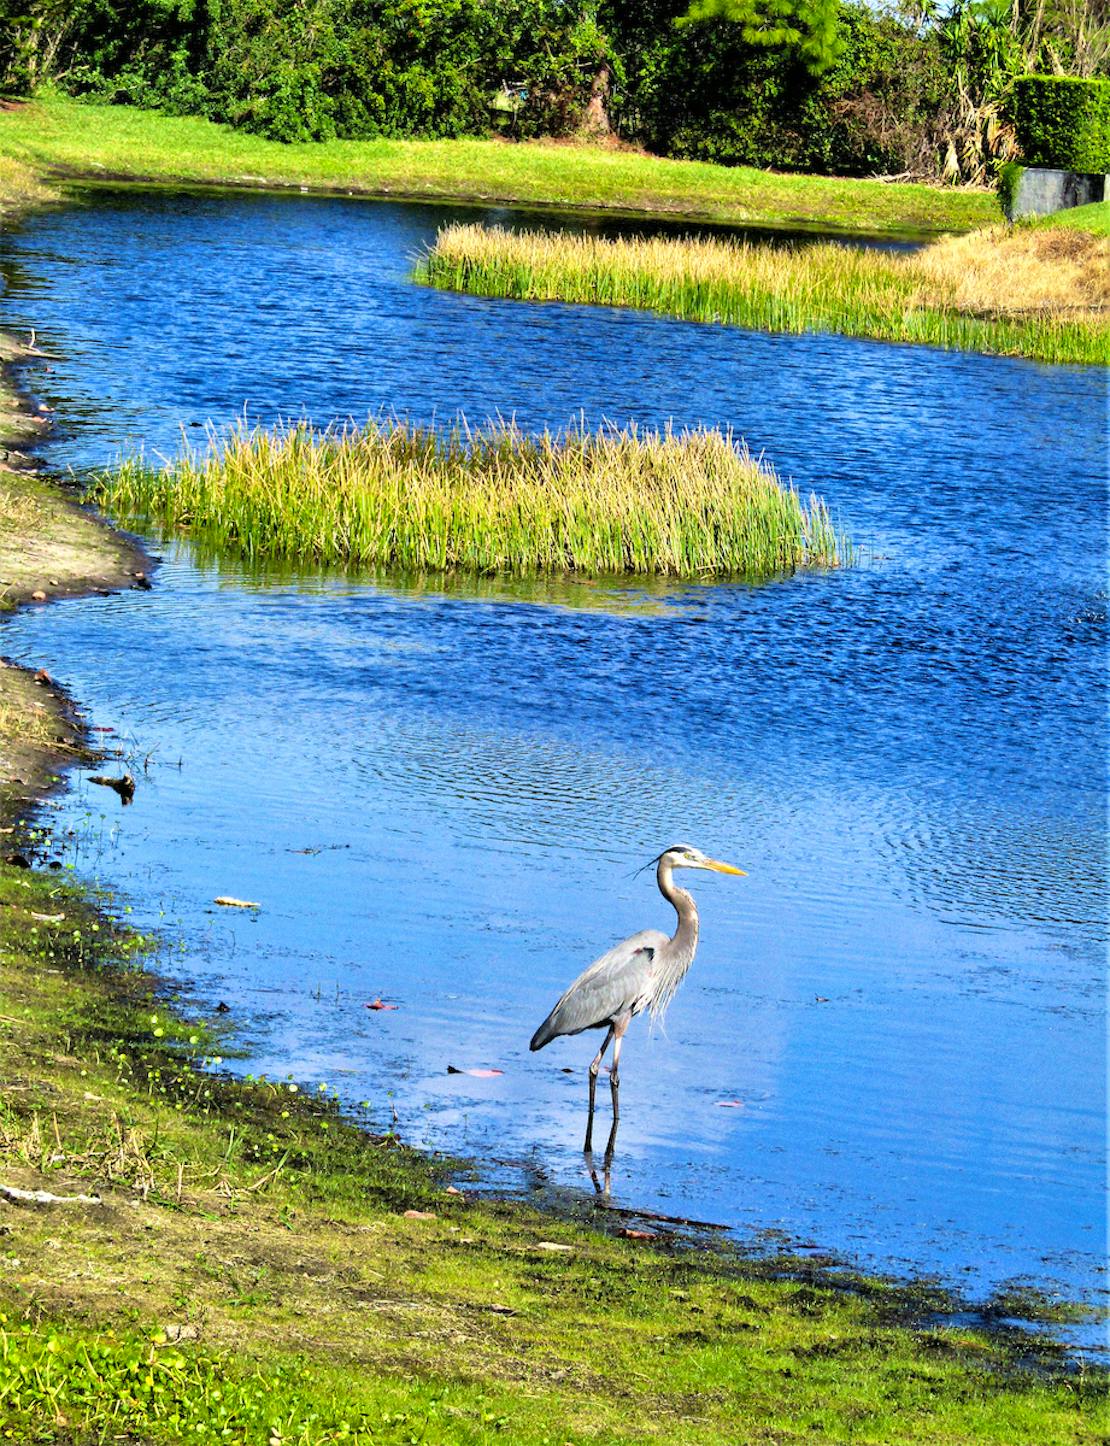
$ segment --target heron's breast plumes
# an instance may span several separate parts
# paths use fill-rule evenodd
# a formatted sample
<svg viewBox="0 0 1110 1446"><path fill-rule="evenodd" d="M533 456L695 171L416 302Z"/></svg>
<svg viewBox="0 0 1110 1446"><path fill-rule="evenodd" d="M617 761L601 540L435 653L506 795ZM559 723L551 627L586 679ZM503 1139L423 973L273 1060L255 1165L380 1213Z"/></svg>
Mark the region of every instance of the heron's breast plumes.
<svg viewBox="0 0 1110 1446"><path fill-rule="evenodd" d="M669 950L659 951L656 956L652 990L649 1006L652 1023L662 1025L667 1010L679 986L692 964L697 944L696 927L692 938L683 939L681 930L675 937Z"/></svg>

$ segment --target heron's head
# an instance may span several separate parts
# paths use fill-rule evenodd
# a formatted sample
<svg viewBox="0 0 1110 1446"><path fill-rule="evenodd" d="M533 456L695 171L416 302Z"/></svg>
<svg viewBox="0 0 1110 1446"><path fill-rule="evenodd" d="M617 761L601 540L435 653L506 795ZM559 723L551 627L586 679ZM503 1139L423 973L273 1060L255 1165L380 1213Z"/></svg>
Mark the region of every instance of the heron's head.
<svg viewBox="0 0 1110 1446"><path fill-rule="evenodd" d="M735 875L746 876L745 871L723 862L709 857L691 844L676 844L665 850L659 857L660 863L673 869L682 868L694 868Z"/></svg>

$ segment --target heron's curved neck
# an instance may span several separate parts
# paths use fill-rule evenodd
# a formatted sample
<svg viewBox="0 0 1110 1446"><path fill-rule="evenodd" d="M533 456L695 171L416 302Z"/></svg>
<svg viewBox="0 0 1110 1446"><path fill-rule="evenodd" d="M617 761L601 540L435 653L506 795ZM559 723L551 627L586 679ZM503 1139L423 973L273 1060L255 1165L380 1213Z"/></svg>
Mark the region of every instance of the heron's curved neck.
<svg viewBox="0 0 1110 1446"><path fill-rule="evenodd" d="M671 866L661 859L657 872L657 881L660 892L674 907L678 916L678 923L673 939L677 944L688 944L692 948L696 943L698 935L699 917L694 899L689 893L674 883Z"/></svg>

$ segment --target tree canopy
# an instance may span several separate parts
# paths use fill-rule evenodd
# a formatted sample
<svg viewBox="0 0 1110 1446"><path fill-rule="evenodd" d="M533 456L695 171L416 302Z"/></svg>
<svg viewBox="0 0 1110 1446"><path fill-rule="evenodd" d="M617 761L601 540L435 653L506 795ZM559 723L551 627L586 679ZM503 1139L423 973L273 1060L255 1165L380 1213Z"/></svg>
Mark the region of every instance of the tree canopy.
<svg viewBox="0 0 1110 1446"><path fill-rule="evenodd" d="M739 26L743 40L750 46L795 50L811 74L820 75L834 66L843 48L838 27L840 0L695 0L679 24L723 20Z"/></svg>

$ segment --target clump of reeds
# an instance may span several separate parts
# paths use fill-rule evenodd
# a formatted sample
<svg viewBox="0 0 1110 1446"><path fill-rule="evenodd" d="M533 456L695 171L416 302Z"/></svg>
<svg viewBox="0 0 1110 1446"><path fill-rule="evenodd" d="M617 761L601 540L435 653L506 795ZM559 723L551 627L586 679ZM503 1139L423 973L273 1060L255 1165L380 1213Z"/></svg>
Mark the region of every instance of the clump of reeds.
<svg viewBox="0 0 1110 1446"><path fill-rule="evenodd" d="M1085 236L1071 249L1085 252L1084 264L1062 271L1044 252L1046 234L1027 230L1001 236L999 228L936 244L920 253L892 253L820 243L770 247L727 238L600 238L562 233L507 231L472 224L446 226L417 268L417 278L435 286L498 297L640 307L684 318L779 332L823 331L1056 361L1105 362L1109 337L1104 274L1110 249L1105 241Z"/></svg>
<svg viewBox="0 0 1110 1446"><path fill-rule="evenodd" d="M238 425L224 439L210 433L205 450L184 449L180 457L157 469L134 457L101 478L94 489L99 500L119 513L151 519L168 531L183 526L253 558L275 557L315 563L483 573L565 573L762 578L808 566L833 567L850 559L850 547L837 531L824 502L812 495L806 503L729 435L713 430L572 429L533 437L503 422L472 431L463 423L445 432L400 421L318 430L303 422L268 430Z"/></svg>

